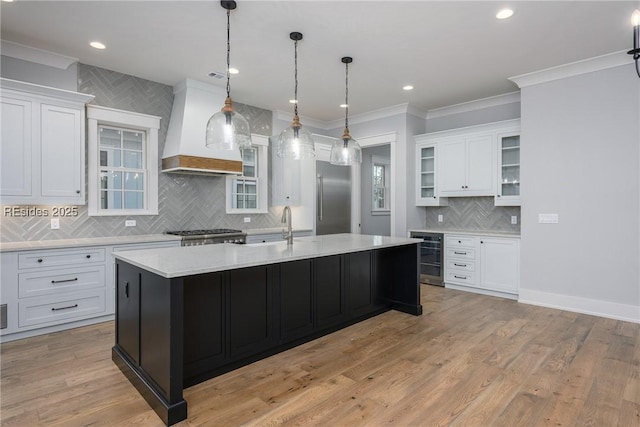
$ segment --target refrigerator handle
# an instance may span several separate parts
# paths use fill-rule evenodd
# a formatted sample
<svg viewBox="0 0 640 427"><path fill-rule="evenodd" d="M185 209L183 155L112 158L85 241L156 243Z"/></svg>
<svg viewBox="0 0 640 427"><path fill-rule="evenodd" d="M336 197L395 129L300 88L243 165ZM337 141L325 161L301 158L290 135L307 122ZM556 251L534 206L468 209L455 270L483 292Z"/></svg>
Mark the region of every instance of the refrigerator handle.
<svg viewBox="0 0 640 427"><path fill-rule="evenodd" d="M321 221L323 220L323 176L319 174L317 176L317 186L318 208L318 220Z"/></svg>

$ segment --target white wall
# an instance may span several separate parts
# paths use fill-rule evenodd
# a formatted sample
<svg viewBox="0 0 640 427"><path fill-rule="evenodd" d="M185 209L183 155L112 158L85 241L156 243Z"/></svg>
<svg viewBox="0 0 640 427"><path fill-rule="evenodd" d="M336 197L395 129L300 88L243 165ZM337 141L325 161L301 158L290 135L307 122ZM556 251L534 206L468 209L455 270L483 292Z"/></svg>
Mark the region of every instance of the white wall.
<svg viewBox="0 0 640 427"><path fill-rule="evenodd" d="M10 79L17 80L73 91L78 91L78 82L77 63L73 63L66 69L62 69L23 60L2 55L0 59L0 73L2 77Z"/></svg>
<svg viewBox="0 0 640 427"><path fill-rule="evenodd" d="M521 172L522 181L521 301L626 320L640 322L640 81L632 66L626 65L524 87L521 93L522 113ZM558 213L559 224L538 224L538 213Z"/></svg>

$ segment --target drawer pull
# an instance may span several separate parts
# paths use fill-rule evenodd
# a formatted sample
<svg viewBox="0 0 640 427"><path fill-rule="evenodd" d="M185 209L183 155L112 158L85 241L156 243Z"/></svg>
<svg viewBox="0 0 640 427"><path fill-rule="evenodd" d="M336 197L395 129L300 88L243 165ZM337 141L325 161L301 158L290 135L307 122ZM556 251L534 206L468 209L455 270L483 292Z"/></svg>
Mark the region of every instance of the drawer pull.
<svg viewBox="0 0 640 427"><path fill-rule="evenodd" d="M73 304L75 305L69 306L64 307L56 308L55 307L50 310L55 311L70 309L78 307L78 304Z"/></svg>
<svg viewBox="0 0 640 427"><path fill-rule="evenodd" d="M462 279L466 280L468 278L465 276L460 276L454 275L454 277L458 279Z"/></svg>
<svg viewBox="0 0 640 427"><path fill-rule="evenodd" d="M87 259L91 258L91 255L89 254L87 255L86 256Z"/></svg>
<svg viewBox="0 0 640 427"><path fill-rule="evenodd" d="M460 267L464 267L468 266L466 264L462 264L454 263L454 266Z"/></svg>
<svg viewBox="0 0 640 427"><path fill-rule="evenodd" d="M78 279L77 277L72 279L58 280L52 280L51 283L53 284L69 282L77 281Z"/></svg>
<svg viewBox="0 0 640 427"><path fill-rule="evenodd" d="M38 259L37 261L38 263L42 263L43 261L43 259Z"/></svg>
<svg viewBox="0 0 640 427"><path fill-rule="evenodd" d="M454 251L454 254L459 255L465 255L468 253L464 252L460 252Z"/></svg>

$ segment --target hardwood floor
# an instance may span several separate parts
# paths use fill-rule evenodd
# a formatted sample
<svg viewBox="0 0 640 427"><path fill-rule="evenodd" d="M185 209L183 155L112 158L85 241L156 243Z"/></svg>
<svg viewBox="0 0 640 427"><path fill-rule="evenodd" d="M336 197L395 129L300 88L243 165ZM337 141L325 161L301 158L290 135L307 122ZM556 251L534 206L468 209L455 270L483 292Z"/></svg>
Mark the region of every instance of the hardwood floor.
<svg viewBox="0 0 640 427"><path fill-rule="evenodd" d="M424 315L416 317L392 311L184 390L190 417L177 426L268 426L291 425L347 426L625 426L640 426L640 325L527 305L508 300L422 285ZM114 336L112 322L1 344L1 426L56 426L123 425L158 426L164 425L110 360Z"/></svg>

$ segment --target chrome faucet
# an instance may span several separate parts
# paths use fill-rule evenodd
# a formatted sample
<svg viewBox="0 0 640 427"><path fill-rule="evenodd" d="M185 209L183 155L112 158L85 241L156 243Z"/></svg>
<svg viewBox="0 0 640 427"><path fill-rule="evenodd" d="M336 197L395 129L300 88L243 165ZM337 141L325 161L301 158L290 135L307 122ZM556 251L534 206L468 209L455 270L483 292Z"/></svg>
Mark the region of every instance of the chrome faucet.
<svg viewBox="0 0 640 427"><path fill-rule="evenodd" d="M289 206L285 206L282 214L281 223L286 223L288 224L286 233L284 229L282 231L282 237L287 241L287 245L293 245L293 236L292 225L291 210Z"/></svg>

